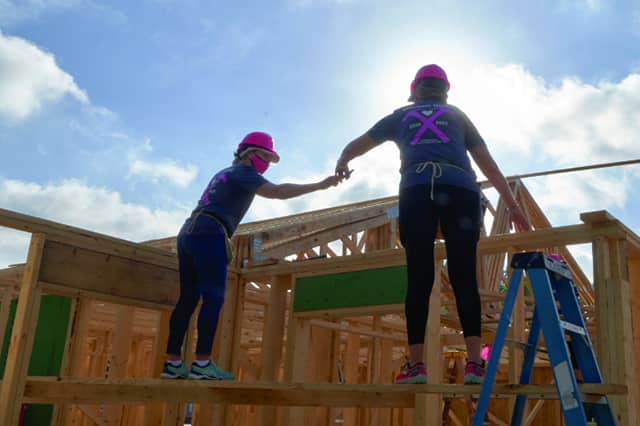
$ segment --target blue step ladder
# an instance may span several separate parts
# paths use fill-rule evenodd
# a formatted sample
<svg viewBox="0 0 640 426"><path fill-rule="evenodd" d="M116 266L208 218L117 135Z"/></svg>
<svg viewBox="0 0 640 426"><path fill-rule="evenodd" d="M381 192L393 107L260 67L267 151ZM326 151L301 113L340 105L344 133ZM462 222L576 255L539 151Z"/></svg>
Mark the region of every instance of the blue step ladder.
<svg viewBox="0 0 640 426"><path fill-rule="evenodd" d="M577 297L577 290L572 281L572 275L565 263L557 260L541 252L516 253L511 260L512 274L502 312L496 333L472 426L482 426L486 413L507 331L523 274L526 270L535 301L535 308L525 352L519 384L529 384L541 331L544 336L546 347L566 425L577 426L588 426L585 407L599 426L615 426L616 422L608 399L606 395L584 400L578 387L573 367L579 368L584 383L602 383L602 378ZM517 395L510 425L517 426L522 424L527 395ZM576 366L573 365L571 354L574 355ZM571 337L567 343L566 334Z"/></svg>

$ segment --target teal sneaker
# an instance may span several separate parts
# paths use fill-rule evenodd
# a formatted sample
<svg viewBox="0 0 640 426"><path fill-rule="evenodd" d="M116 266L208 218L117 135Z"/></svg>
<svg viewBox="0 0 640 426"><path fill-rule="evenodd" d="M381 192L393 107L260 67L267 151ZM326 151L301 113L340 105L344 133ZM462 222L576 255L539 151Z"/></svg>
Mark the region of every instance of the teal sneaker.
<svg viewBox="0 0 640 426"><path fill-rule="evenodd" d="M483 384L485 373L485 364L483 360L482 363L477 363L472 361L468 361L465 370L465 374L463 382L465 384Z"/></svg>
<svg viewBox="0 0 640 426"><path fill-rule="evenodd" d="M427 374L426 369L424 363L420 362L412 365L407 361L407 363L403 369L399 372L395 379L395 384L427 384Z"/></svg>
<svg viewBox="0 0 640 426"><path fill-rule="evenodd" d="M187 379L189 376L189 372L184 362L181 362L179 366L174 366L166 361L165 363L160 377L164 379Z"/></svg>
<svg viewBox="0 0 640 426"><path fill-rule="evenodd" d="M193 362L189 374L189 379L204 380L234 380L235 376L233 373L227 372L217 367L214 362L210 360L208 364L202 367L197 364L198 363Z"/></svg>

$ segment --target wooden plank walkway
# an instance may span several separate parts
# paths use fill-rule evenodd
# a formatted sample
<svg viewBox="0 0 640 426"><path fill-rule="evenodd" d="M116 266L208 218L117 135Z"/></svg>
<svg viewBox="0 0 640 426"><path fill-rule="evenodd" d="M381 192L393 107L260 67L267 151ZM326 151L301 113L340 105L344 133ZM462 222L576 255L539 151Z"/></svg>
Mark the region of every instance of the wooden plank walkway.
<svg viewBox="0 0 640 426"><path fill-rule="evenodd" d="M112 380L28 377L23 400L28 403L71 403L75 404L144 403L153 401L211 403L250 405L309 406L401 408L413 408L417 395L439 393L445 398L459 398L480 393L480 385L461 385L451 384L429 385L347 385L315 383L294 383L236 382L146 379L126 379ZM494 397L505 398L520 393L525 394L532 399L557 399L555 385L513 385L494 385ZM621 395L627 392L626 386L601 384L582 384L581 389L586 396L611 395Z"/></svg>

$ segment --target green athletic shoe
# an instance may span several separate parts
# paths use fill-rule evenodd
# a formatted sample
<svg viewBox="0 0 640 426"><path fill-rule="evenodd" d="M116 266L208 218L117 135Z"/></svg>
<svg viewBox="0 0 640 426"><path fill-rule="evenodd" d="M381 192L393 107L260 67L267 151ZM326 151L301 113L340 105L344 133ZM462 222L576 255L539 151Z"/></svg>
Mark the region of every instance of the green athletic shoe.
<svg viewBox="0 0 640 426"><path fill-rule="evenodd" d="M181 362L179 366L174 366L166 361L165 363L160 377L164 379L187 379L189 376L189 372L184 362Z"/></svg>
<svg viewBox="0 0 640 426"><path fill-rule="evenodd" d="M189 379L204 380L234 380L235 376L233 373L227 372L217 367L213 361L209 361L207 365L200 367L197 363L193 362L191 368L189 375Z"/></svg>

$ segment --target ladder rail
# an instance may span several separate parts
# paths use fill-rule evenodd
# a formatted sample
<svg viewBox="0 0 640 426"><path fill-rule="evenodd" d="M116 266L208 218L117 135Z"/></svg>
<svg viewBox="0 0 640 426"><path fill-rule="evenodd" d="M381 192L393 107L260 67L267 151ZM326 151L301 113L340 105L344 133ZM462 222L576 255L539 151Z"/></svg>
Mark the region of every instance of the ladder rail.
<svg viewBox="0 0 640 426"><path fill-rule="evenodd" d="M585 406L591 408L590 417L594 418L599 426L616 426L616 420L607 396L582 395L578 387L575 371L576 367L581 372L582 380L586 383L602 383L602 376L598 365L572 278L571 273L565 263L539 252L516 253L511 260L512 274L497 329L490 357L472 425L479 426L483 425L505 340L523 273L526 271L535 302L534 314L530 326L520 378L520 384L530 384L541 332L544 337L546 349L553 375L564 418L566 424L574 426L587 426L587 413ZM527 395L519 394L516 399L511 419L511 426L521 425L527 399ZM567 335L571 336L567 343ZM571 356L575 356L575 363Z"/></svg>
<svg viewBox="0 0 640 426"><path fill-rule="evenodd" d="M472 426L482 426L488 407L493 385L507 332L517 295L523 272L520 268L517 270L513 270L503 307L503 311L500 317L485 376L484 383L491 383L487 386L483 385L481 391L476 408L476 412L473 418Z"/></svg>
<svg viewBox="0 0 640 426"><path fill-rule="evenodd" d="M570 360L569 348L566 342L564 333L560 327L560 318L556 306L548 271L546 269L532 268L527 270L527 274L530 278L532 289L536 303L536 307L539 311L540 324L545 339L555 384L567 424L576 425L586 425L587 421L581 396Z"/></svg>

